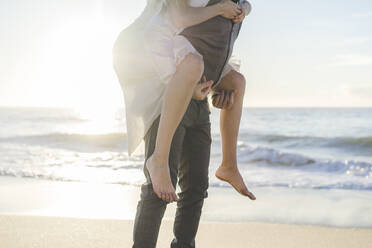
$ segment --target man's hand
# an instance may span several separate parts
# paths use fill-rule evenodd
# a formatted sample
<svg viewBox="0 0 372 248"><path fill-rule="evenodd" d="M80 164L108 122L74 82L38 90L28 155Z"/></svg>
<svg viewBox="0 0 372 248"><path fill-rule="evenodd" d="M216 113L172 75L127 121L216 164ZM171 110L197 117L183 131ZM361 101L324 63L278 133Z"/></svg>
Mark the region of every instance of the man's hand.
<svg viewBox="0 0 372 248"><path fill-rule="evenodd" d="M244 10L243 12L234 18L233 21L234 23L238 23L242 22L245 18L246 14L245 16Z"/></svg>
<svg viewBox="0 0 372 248"><path fill-rule="evenodd" d="M242 22L249 13L251 12L252 8L251 4L247 1L244 1L240 6L242 10L241 14L240 14L233 19L233 22L236 23Z"/></svg>
<svg viewBox="0 0 372 248"><path fill-rule="evenodd" d="M203 77L200 84L199 82L195 87L194 92L192 98L198 100L203 100L206 98L210 91L212 86L213 82L212 80L208 81L207 81L205 76L203 76Z"/></svg>
<svg viewBox="0 0 372 248"><path fill-rule="evenodd" d="M212 98L212 103L214 107L222 109L231 109L232 105L233 107L234 99L234 92L232 91L223 90L214 92Z"/></svg>
<svg viewBox="0 0 372 248"><path fill-rule="evenodd" d="M240 15L242 12L242 10L240 6L230 0L223 0L219 3L218 3L221 9L221 16L222 16L229 19L233 19Z"/></svg>

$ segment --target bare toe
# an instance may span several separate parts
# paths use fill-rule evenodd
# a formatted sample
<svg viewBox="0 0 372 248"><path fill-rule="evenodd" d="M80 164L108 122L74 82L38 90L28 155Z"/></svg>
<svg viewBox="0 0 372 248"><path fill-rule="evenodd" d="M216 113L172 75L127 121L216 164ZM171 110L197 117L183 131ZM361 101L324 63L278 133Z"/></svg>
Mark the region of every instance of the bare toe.
<svg viewBox="0 0 372 248"><path fill-rule="evenodd" d="M254 195L248 190L240 173L238 169L232 167L220 166L216 172L215 175L219 180L225 181L232 185L235 189L237 191L241 194L248 197L253 200L255 199Z"/></svg>
<svg viewBox="0 0 372 248"><path fill-rule="evenodd" d="M161 198L163 201L167 201L167 194L164 192L161 193Z"/></svg>
<svg viewBox="0 0 372 248"><path fill-rule="evenodd" d="M154 191L157 195L158 197L167 202L172 202L173 200L174 187L172 185L171 179L170 177L168 163L167 161L163 161L158 159L152 155L147 160L145 163L145 166L148 172L148 176L149 176L153 185Z"/></svg>
<svg viewBox="0 0 372 248"><path fill-rule="evenodd" d="M159 192L159 191L153 184L153 191L160 199L161 197L161 192Z"/></svg>
<svg viewBox="0 0 372 248"><path fill-rule="evenodd" d="M256 197L252 194L254 193L252 193L246 188L242 191L241 192L241 193L247 196L252 200L256 200Z"/></svg>
<svg viewBox="0 0 372 248"><path fill-rule="evenodd" d="M178 201L178 197L176 193L174 191L173 195L174 201Z"/></svg>
<svg viewBox="0 0 372 248"><path fill-rule="evenodd" d="M167 195L164 191L162 194L162 198L161 199L166 202L167 202Z"/></svg>
<svg viewBox="0 0 372 248"><path fill-rule="evenodd" d="M173 192L169 192L168 194L169 198L169 203L175 202L174 201L174 199Z"/></svg>

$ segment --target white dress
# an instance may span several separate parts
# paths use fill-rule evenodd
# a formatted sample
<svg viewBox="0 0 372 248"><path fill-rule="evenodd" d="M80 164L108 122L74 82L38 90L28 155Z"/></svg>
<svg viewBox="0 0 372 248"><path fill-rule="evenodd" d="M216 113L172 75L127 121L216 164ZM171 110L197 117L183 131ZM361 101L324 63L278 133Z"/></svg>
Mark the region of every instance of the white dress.
<svg viewBox="0 0 372 248"><path fill-rule="evenodd" d="M146 133L155 119L160 115L163 97L166 85L170 80L175 71L177 66L187 54L192 53L202 56L191 44L188 40L179 34L182 30L174 27L166 14L166 10L167 0L148 0L146 7L140 16L128 27L121 32L116 41L113 50L113 56L114 68L118 77L123 93L125 105L128 146L128 152L131 156L140 145ZM194 7L203 7L207 5L208 0L189 0L189 4ZM223 74L226 74L231 68L230 64L225 69Z"/></svg>

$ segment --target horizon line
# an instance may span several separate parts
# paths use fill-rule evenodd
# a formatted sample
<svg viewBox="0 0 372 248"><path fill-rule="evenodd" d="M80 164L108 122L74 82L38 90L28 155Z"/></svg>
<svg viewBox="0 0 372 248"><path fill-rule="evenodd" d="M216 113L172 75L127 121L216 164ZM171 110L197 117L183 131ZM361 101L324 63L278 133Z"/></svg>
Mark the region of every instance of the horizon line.
<svg viewBox="0 0 372 248"><path fill-rule="evenodd" d="M272 108L270 109L277 108L372 108L372 104L371 106L243 106L243 108ZM74 109L79 107L77 106L54 106L36 105L0 105L0 108L45 108L64 109ZM125 108L125 106L112 106L115 108Z"/></svg>

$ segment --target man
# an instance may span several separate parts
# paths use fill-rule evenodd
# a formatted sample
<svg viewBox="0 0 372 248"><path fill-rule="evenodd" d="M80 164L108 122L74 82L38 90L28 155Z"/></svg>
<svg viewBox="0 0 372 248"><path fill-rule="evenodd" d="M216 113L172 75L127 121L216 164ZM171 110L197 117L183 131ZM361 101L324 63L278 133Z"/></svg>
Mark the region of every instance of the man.
<svg viewBox="0 0 372 248"><path fill-rule="evenodd" d="M192 99L173 137L169 158L170 174L173 186L176 187L178 176L178 181L181 191L178 195L177 207L173 231L175 236L171 244L171 248L194 248L196 235L198 228L204 199L208 196L208 173L211 143L210 122L210 112L207 99L201 100ZM241 22L235 23L221 16L217 16L203 23L188 28L182 33L203 56L205 65L204 74L208 80L213 80L216 86L220 80L232 52L232 48L241 28ZM156 246L160 225L168 203L159 198L154 192L148 172L144 166L144 173L147 181L141 187L141 198L137 206L137 211L135 219L133 237L134 241L133 248L152 248ZM145 153L146 161L154 151L160 116L154 122L145 137ZM208 5L216 4L222 0L210 0Z"/></svg>

